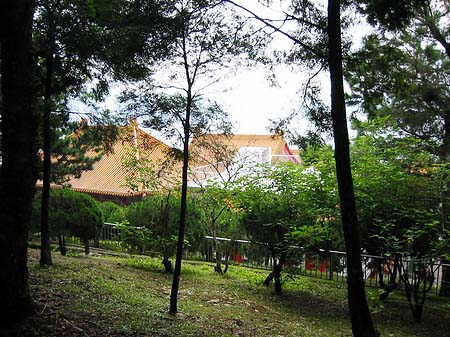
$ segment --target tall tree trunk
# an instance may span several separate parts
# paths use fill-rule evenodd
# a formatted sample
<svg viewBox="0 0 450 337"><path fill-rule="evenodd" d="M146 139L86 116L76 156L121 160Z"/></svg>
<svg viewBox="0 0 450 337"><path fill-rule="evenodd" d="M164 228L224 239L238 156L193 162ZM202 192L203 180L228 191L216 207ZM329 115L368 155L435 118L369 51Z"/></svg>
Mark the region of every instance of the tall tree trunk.
<svg viewBox="0 0 450 337"><path fill-rule="evenodd" d="M443 182L441 188L441 216L442 228L443 232L449 229L448 222L450 214L450 177L446 173L442 179ZM446 163L447 169L448 171L450 168L450 109L448 109L443 113L444 119L444 133L443 142L442 146L440 150L441 162ZM450 297L450 267L442 266L442 273L441 286L439 294L442 296ZM445 264L450 264L450 260L446 259L442 261Z"/></svg>
<svg viewBox="0 0 450 337"><path fill-rule="evenodd" d="M350 155L346 113L343 81L341 35L340 6L340 0L328 0L328 32L329 66L331 85L331 112L333 124L336 170L340 200L340 206L343 230L347 256L347 264L348 302L353 335L357 337L368 337L377 336L372 321L366 298L361 260L361 247L360 230L357 217L353 184L350 162Z"/></svg>
<svg viewBox="0 0 450 337"><path fill-rule="evenodd" d="M178 312L177 308L177 304L179 284L183 251L184 237L186 220L187 200L187 185L188 173L189 151L190 125L191 108L192 104L191 88L189 85L185 118L184 127L183 161L182 176L182 190L181 197L180 218L175 265L173 276L172 288L171 289L169 314L175 314Z"/></svg>
<svg viewBox="0 0 450 337"><path fill-rule="evenodd" d="M43 167L43 182L41 204L41 247L40 266L48 266L52 265L50 232L49 227L49 209L50 187L51 155L51 127L50 123L52 102L51 101L53 73L54 53L55 38L54 35L54 22L51 8L48 8L49 15L48 48L48 53L46 56L46 73L44 87L44 103L43 126L43 150L44 154Z"/></svg>
<svg viewBox="0 0 450 337"><path fill-rule="evenodd" d="M33 304L30 296L28 284L27 253L27 239L30 222L32 203L35 191L36 175L35 167L36 161L36 117L33 101L33 81L34 63L31 34L32 33L33 1L29 0L4 0L0 4L1 85L2 97L1 147L2 151L0 179L0 302L1 309L0 320L0 326L5 326L19 321L33 312Z"/></svg>

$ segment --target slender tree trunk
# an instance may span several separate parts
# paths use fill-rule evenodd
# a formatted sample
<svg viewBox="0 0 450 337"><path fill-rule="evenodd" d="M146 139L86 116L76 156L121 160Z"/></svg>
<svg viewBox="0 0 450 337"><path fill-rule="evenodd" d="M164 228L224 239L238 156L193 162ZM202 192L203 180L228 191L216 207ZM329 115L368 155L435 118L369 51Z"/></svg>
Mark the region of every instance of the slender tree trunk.
<svg viewBox="0 0 450 337"><path fill-rule="evenodd" d="M186 219L187 203L187 185L188 173L189 151L190 125L190 121L192 101L191 90L189 85L185 118L184 127L183 161L182 176L182 191L181 196L180 219L177 246L175 266L173 275L173 279L170 297L170 303L169 314L175 314L178 312L177 307L177 303L182 260L184 239ZM190 83L189 76L188 77L188 83Z"/></svg>
<svg viewBox="0 0 450 337"><path fill-rule="evenodd" d="M90 245L89 240L85 240L83 241L84 247L84 249L85 255L89 255L90 253Z"/></svg>
<svg viewBox="0 0 450 337"><path fill-rule="evenodd" d="M263 282L263 286L270 286L271 283L274 278L274 274L275 274L274 270L276 267L276 257L274 249L272 247L271 251L271 255L274 262L273 268L272 270L267 276ZM266 261L266 266L268 265L268 261L270 258L269 256Z"/></svg>
<svg viewBox="0 0 450 337"><path fill-rule="evenodd" d="M213 237L213 246L215 259L216 265L214 269L215 271L221 274L223 273L221 266L221 264L222 256L220 251L215 229L214 229L213 229L212 233ZM213 224L212 227L214 228L215 226L215 224Z"/></svg>
<svg viewBox="0 0 450 337"><path fill-rule="evenodd" d="M169 258L168 256L164 256L163 259L162 263L164 267L165 271L165 273L170 274L174 273L173 272L173 268L172 263Z"/></svg>
<svg viewBox="0 0 450 337"><path fill-rule="evenodd" d="M58 242L61 255L66 256L67 251L66 248L65 240L65 236L60 234L59 236L58 234Z"/></svg>
<svg viewBox="0 0 450 337"><path fill-rule="evenodd" d="M50 187L51 155L51 127L50 123L52 102L51 104L54 55L54 30L53 15L50 15L49 19L48 46L49 49L46 58L46 74L44 86L44 103L43 126L43 150L44 154L43 167L43 183L41 205L41 247L40 266L48 266L52 265L50 232L49 227L49 209ZM48 13L52 13L51 9L48 9Z"/></svg>
<svg viewBox="0 0 450 337"><path fill-rule="evenodd" d="M283 267L286 261L286 258L285 253L281 253L281 254L280 258L278 262L275 266L274 273L274 289L277 294L281 294L282 290L281 275Z"/></svg>
<svg viewBox="0 0 450 337"><path fill-rule="evenodd" d="M347 264L348 302L353 335L357 337L370 337L377 336L372 321L366 298L361 260L361 247L360 230L357 218L354 192L350 161L349 141L347 125L343 80L340 11L340 0L328 0L328 31L329 65L331 85L331 111L333 123L336 170L340 200L340 204L342 223L347 256Z"/></svg>
<svg viewBox="0 0 450 337"><path fill-rule="evenodd" d="M385 285L384 280L384 270L383 265L381 260L377 260L377 264L378 282L379 285L378 285L380 289L384 289Z"/></svg>
<svg viewBox="0 0 450 337"><path fill-rule="evenodd" d="M441 213L442 231L449 230L448 221L450 213L450 178L448 174L444 174L446 175L441 179L443 180L441 196ZM447 169L450 169L450 109L447 109L444 114L444 135L443 144L441 150L441 162L447 163ZM442 267L442 273L441 286L439 294L442 296L450 297L450 267ZM442 261L445 264L450 264L450 260L447 259Z"/></svg>
<svg viewBox="0 0 450 337"><path fill-rule="evenodd" d="M32 37L33 0L5 0L0 3L1 88L2 103L1 114L1 137L0 198L0 303L1 310L0 319L0 327L10 325L33 313L34 307L29 291L28 282L27 255L27 241L33 197L35 192L36 174L36 116L33 101L33 83L34 61L32 49Z"/></svg>

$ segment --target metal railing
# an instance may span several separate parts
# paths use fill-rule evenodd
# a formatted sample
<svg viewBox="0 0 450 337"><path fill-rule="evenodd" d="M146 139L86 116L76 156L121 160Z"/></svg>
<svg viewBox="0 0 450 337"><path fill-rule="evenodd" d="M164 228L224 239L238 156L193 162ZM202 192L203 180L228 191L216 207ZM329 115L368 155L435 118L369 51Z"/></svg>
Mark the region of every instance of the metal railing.
<svg viewBox="0 0 450 337"><path fill-rule="evenodd" d="M364 283L368 286L382 287L394 280L401 289L400 271L412 281L418 264L425 265L428 280L433 282L430 293L450 296L450 283L443 273L450 273L450 265L440 260L428 261L422 261L406 258L397 261L398 271L395 273L394 262L392 258L367 254L361 254ZM285 270L293 274L342 282L346 282L347 276L346 253L332 250L328 252L320 249L320 254L313 253L300 247L291 246L288 253L289 257L284 267ZM256 243L246 240L235 240L217 237L218 242L227 243L229 254L229 263L249 267L269 270L273 269L273 260L268 249L264 244ZM206 235L206 251L211 249L209 242L214 239ZM211 254L205 253L205 260L211 260Z"/></svg>
<svg viewBox="0 0 450 337"><path fill-rule="evenodd" d="M346 256L345 252L331 250L327 252L321 249L319 254L313 253L300 247L289 246L288 260L284 266L284 270L294 274L346 283L347 275ZM223 259L228 259L229 263L254 268L272 270L274 261L266 244L243 240L215 237L221 246L227 245L227 254L223 254ZM367 286L381 287L393 280L401 285L399 273L394 273L393 258L366 254L361 254L364 281ZM440 260L425 262L429 279L433 282L431 293L450 296L450 265ZM97 248L112 250L123 250L121 229L117 224L105 223L98 241ZM191 255L197 259L201 259L205 261L214 261L211 241L215 238L209 236L205 236L203 252L187 252L187 258ZM411 259L401 259L399 267L403 270L404 274L412 278L418 261ZM68 237L67 243L82 245L81 241L75 237ZM152 257L154 252L148 252Z"/></svg>

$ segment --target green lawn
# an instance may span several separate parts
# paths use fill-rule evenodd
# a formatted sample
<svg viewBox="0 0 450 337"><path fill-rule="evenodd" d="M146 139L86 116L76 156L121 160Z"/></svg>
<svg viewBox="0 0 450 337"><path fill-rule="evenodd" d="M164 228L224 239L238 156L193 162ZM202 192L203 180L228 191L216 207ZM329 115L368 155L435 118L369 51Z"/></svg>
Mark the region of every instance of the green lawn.
<svg viewBox="0 0 450 337"><path fill-rule="evenodd" d="M222 336L301 336L310 337L351 336L347 310L345 284L303 277L286 280L283 296L276 296L272 290L260 286L267 272L232 266L224 277L215 273L211 264L184 262L179 295L179 314L173 317L167 313L172 276L161 273L162 266L159 260L143 257L85 256L74 254L65 258L54 252L54 267L42 269L38 265L38 251L31 249L29 262L31 291L40 308L38 315L28 320L20 332L20 336ZM368 295L376 326L384 336L450 336L450 300L435 297L429 301L424 313L424 322L420 325L413 323L410 311L402 293L394 294L387 303L378 302L378 289L368 289Z"/></svg>

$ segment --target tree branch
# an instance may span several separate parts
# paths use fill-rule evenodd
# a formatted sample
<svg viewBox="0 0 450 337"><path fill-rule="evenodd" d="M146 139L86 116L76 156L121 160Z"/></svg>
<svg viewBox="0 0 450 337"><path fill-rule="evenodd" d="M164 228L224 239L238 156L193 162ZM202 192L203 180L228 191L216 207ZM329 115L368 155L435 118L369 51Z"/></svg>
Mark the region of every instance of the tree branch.
<svg viewBox="0 0 450 337"><path fill-rule="evenodd" d="M264 24L268 27L272 28L275 31L283 35L302 47L312 53L316 56L322 59L327 59L326 55L323 54L317 50L306 44L297 38L286 32L277 27L269 22L269 20L262 18L252 11L238 4L231 0L224 0L224 2L227 2L245 11L251 15L256 19Z"/></svg>

